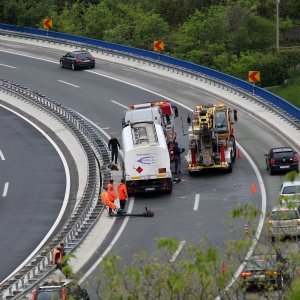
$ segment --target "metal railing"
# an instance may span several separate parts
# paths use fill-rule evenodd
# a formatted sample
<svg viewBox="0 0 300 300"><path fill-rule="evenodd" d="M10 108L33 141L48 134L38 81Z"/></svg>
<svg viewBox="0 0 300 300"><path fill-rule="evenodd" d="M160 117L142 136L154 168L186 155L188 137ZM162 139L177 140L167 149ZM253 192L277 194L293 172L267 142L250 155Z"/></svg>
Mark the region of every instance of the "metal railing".
<svg viewBox="0 0 300 300"><path fill-rule="evenodd" d="M214 70L170 57L153 53L149 51L119 45L77 36L60 33L21 27L10 25L0 24L1 34L23 38L33 39L46 41L50 43L55 43L78 47L108 55L114 56L147 64L189 77L194 79L199 80L238 95L265 107L279 115L294 126L299 129L300 115L300 110L296 107L283 99L265 90L258 87L255 88L255 94L253 94L253 86L246 82ZM59 116L65 122L70 122L70 127L84 135L89 142L99 160L99 164L106 181L110 178L110 172L100 163L109 164L109 156L108 151L103 149L103 142L94 128L72 110L44 96L22 87L25 96L31 98L36 104L41 105L51 112ZM49 252L46 261L42 261L42 267L36 267L35 271L30 271L38 275L42 268L47 269L51 259ZM70 245L80 227L76 225L69 235L68 241ZM20 284L23 288L30 279L25 279ZM15 293L10 284L10 295ZM83 226L84 217L80 222ZM16 84L16 90L21 89ZM17 290L20 287L14 283ZM58 241L63 239L59 236ZM0 297L2 289L0 287Z"/></svg>
<svg viewBox="0 0 300 300"><path fill-rule="evenodd" d="M160 67L173 69L176 72L182 72L185 74L190 74L193 76L201 76L207 80L229 86L234 90L240 90L246 94L251 94L253 91L253 85L245 81L209 68L172 57L145 50L117 44L80 36L51 31L42 30L38 29L5 24L0 24L0 34L16 36L62 44L71 45L104 53L128 59L139 60ZM267 101L272 106L276 106L276 109L286 113L296 121L300 121L300 109L295 106L284 99L260 87L255 87L255 94L253 98L263 99L262 102Z"/></svg>
<svg viewBox="0 0 300 300"><path fill-rule="evenodd" d="M69 253L74 251L94 225L102 211L103 207L98 200L99 190L103 184L106 185L111 177L110 171L107 167L110 162L109 152L99 133L81 117L71 109L34 91L8 81L0 79L0 89L21 99L37 105L58 118L69 127L81 144L87 155L88 161L88 177L83 196L73 212L61 230L49 244L45 246L22 268L4 283L0 286L0 299L19 299L31 290L33 286L45 279L55 269L51 262L53 247L63 240Z"/></svg>

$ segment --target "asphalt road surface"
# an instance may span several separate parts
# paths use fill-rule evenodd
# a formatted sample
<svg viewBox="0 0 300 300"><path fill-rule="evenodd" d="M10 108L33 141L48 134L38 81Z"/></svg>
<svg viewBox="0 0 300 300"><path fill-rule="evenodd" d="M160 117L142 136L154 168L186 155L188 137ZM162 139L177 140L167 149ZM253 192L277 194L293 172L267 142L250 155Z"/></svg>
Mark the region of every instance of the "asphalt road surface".
<svg viewBox="0 0 300 300"><path fill-rule="evenodd" d="M0 142L1 157L0 164L1 168L0 175L0 241L0 282L4 279L24 261L37 246L50 229L61 208L64 197L66 185L66 176L62 162L57 152L47 139L35 128L27 122L6 109L0 107Z"/></svg>
<svg viewBox="0 0 300 300"><path fill-rule="evenodd" d="M125 106L136 103L161 99L165 96L173 99L191 108L198 104L225 102L191 86L138 70L101 61L97 61L95 71L73 71L69 69L60 69L58 61L63 52L59 51L12 44L9 43L5 46L1 45L1 49L33 55L58 62L55 64L22 56L18 56L11 53L0 52L0 63L14 67L10 68L1 67L0 72L5 72L5 78L38 91L76 110L105 130L109 134L114 133L121 141L121 120L124 109L119 103ZM244 226L243 222L236 222L236 230L232 231L224 226L223 220L228 218L230 211L239 203L251 202L260 209L261 205L261 194L258 188L256 195L251 192L252 183L258 184L255 174L248 160L244 157L237 159L232 174L213 173L198 177L188 177L184 157L182 161L183 171L182 182L174 186L174 192L170 195L156 195L136 196L133 212L141 212L146 205L155 212L155 218L144 219L140 218L130 219L121 237L111 252L121 254L124 263L130 262L133 252L137 250L146 250L150 253L156 249L156 238L161 237L176 237L179 241L184 240L190 243L196 243L205 236L215 245L220 245L227 240L237 237L243 232ZM236 139L252 158L260 171L264 181L267 193L267 210L271 209L272 203L276 200L280 183L284 180L282 176L269 176L265 168L265 160L264 155L271 147L289 144L280 135L266 125L250 116L238 108L238 121L235 127ZM177 119L177 124L178 139L181 147L188 148L187 137L183 135L181 128L181 120ZM160 94L162 97L145 90L100 75L104 75L117 78ZM186 131L186 119L188 111L179 106L179 111ZM198 209L194 209L196 196L200 199ZM114 230L108 240L112 238Z"/></svg>

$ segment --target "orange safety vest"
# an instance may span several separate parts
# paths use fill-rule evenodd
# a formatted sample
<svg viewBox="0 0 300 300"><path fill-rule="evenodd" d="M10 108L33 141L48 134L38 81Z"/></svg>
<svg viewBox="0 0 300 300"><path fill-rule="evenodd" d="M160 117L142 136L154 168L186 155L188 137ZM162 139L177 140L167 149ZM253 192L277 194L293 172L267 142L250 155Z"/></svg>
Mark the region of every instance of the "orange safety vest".
<svg viewBox="0 0 300 300"><path fill-rule="evenodd" d="M58 249L56 249L53 251L52 260L52 264L55 265L57 263L62 263L62 251ZM57 260L56 262L55 260L58 253L60 254L58 259Z"/></svg>
<svg viewBox="0 0 300 300"><path fill-rule="evenodd" d="M120 200L126 200L128 196L127 191L126 185L124 183L120 183L118 186L119 201Z"/></svg>
<svg viewBox="0 0 300 300"><path fill-rule="evenodd" d="M107 186L108 197L109 201L113 201L112 202L116 200L117 196L114 185L110 183Z"/></svg>
<svg viewBox="0 0 300 300"><path fill-rule="evenodd" d="M101 200L103 204L108 206L109 208L116 209L116 205L111 201L109 200L109 196L108 192L104 190L101 194Z"/></svg>
<svg viewBox="0 0 300 300"><path fill-rule="evenodd" d="M100 195L102 203L105 204L108 199L108 192L104 190L101 192L101 197Z"/></svg>

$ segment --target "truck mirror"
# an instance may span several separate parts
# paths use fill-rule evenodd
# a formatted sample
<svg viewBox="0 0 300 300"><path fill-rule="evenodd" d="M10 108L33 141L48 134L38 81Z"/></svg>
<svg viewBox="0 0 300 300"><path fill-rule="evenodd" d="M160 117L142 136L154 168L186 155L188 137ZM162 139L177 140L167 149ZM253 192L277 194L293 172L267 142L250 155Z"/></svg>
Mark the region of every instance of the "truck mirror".
<svg viewBox="0 0 300 300"><path fill-rule="evenodd" d="M237 110L234 110L234 120L236 123L238 119L237 116Z"/></svg>
<svg viewBox="0 0 300 300"><path fill-rule="evenodd" d="M188 124L191 124L191 120L190 116L188 116L187 121Z"/></svg>

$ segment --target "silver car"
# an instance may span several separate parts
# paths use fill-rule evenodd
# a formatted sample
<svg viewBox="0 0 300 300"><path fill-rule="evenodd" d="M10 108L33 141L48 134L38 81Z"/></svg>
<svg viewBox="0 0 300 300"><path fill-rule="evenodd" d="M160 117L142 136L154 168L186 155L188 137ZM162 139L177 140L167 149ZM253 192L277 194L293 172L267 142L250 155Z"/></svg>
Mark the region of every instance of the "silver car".
<svg viewBox="0 0 300 300"><path fill-rule="evenodd" d="M292 201L295 202L300 203L300 181L292 181L294 182L288 181L286 181L282 183L280 190L280 200Z"/></svg>
<svg viewBox="0 0 300 300"><path fill-rule="evenodd" d="M300 218L299 207L277 206L279 207L274 207L271 214L268 222L271 235L273 242L275 239L275 237L294 236L300 236Z"/></svg>

